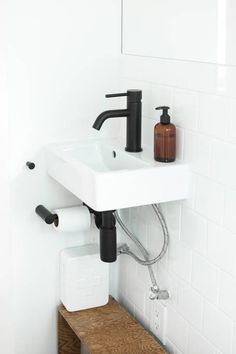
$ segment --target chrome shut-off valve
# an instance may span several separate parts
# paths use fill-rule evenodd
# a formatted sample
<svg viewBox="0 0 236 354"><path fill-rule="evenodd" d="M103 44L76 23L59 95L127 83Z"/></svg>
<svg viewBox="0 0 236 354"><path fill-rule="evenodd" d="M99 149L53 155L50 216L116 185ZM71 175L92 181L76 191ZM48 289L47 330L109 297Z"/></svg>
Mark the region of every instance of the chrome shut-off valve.
<svg viewBox="0 0 236 354"><path fill-rule="evenodd" d="M169 292L166 290L161 290L157 287L154 286L150 288L149 293L149 299L152 300L166 300L170 298Z"/></svg>

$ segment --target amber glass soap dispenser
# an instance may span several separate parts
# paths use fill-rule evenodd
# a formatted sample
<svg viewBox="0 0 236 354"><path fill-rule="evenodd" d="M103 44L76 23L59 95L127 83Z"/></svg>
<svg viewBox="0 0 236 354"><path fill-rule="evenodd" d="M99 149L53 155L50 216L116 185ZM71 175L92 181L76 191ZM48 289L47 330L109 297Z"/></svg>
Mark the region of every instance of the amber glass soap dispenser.
<svg viewBox="0 0 236 354"><path fill-rule="evenodd" d="M176 129L175 125L170 123L170 117L168 113L169 107L166 106L156 107L156 110L163 110L162 114L160 117L160 123L157 123L154 128L154 160L161 162L171 162L175 161L176 155Z"/></svg>

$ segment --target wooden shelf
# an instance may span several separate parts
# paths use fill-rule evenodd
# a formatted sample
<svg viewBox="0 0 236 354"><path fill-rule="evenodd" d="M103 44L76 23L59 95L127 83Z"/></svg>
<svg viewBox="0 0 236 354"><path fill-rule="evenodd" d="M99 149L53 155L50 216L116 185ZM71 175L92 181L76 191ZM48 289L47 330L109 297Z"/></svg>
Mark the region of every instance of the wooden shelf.
<svg viewBox="0 0 236 354"><path fill-rule="evenodd" d="M167 354L166 350L135 320L132 317L114 298L110 297L109 303L104 306L76 312L68 312L63 305L59 306L58 326L59 342L59 354L80 354L80 344L82 343L91 354Z"/></svg>

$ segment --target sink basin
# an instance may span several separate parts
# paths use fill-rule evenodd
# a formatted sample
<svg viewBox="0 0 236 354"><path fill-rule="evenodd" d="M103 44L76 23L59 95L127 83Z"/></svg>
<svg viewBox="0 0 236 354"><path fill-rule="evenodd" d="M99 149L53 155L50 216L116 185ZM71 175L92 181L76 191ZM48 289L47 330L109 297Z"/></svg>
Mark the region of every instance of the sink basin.
<svg viewBox="0 0 236 354"><path fill-rule="evenodd" d="M189 178L188 165L176 162L167 164L155 162L152 157L152 153L144 147L143 152L137 153L129 153L124 151L124 144L116 140L109 141L97 140L77 142L51 145L46 148L47 156L47 168L49 175L89 206L95 210L100 211L110 210L171 201L183 199L188 197L188 184Z"/></svg>
<svg viewBox="0 0 236 354"><path fill-rule="evenodd" d="M98 172L104 172L124 170L130 170L142 168L147 166L147 163L130 155L124 151L119 151L111 146L97 142L91 142L89 143L81 144L76 147L74 145L66 150L70 157L83 164L90 168L94 171Z"/></svg>

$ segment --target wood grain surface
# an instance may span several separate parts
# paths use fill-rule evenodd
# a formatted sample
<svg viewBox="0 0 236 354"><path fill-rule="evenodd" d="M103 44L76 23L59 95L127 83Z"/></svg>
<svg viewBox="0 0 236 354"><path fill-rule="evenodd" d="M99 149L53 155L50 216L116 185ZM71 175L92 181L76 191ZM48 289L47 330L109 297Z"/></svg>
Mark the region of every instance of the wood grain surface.
<svg viewBox="0 0 236 354"><path fill-rule="evenodd" d="M80 354L81 350L81 344L79 339L59 312L58 315L58 354Z"/></svg>
<svg viewBox="0 0 236 354"><path fill-rule="evenodd" d="M61 325L59 325L59 354L80 354L80 349L75 345L79 345L74 340L72 335L68 333L68 329L62 321L62 316L71 330L88 350L90 354L167 354L167 351L134 319L131 316L114 298L110 297L109 303L104 306L76 312L68 312L61 304L59 310ZM70 344L70 337L72 342Z"/></svg>

